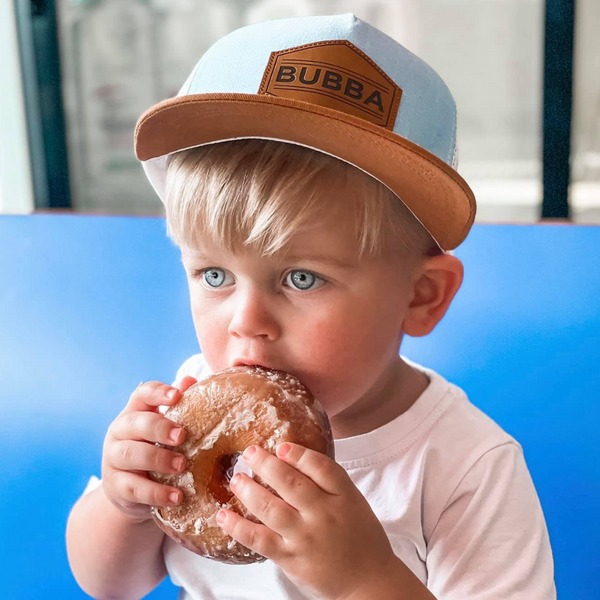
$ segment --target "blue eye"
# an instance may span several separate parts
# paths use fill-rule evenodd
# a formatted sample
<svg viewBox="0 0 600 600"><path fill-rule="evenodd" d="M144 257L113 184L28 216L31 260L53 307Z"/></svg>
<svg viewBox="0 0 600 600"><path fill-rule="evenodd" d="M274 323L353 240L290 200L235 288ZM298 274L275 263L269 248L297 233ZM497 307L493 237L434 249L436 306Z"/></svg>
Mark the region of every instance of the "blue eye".
<svg viewBox="0 0 600 600"><path fill-rule="evenodd" d="M203 271L202 274L202 278L209 286L213 288L217 288L221 286L225 280L225 273L222 269L216 268L211 268Z"/></svg>
<svg viewBox="0 0 600 600"><path fill-rule="evenodd" d="M320 287L320 284L314 288L313 287L316 282L323 284L324 280L313 273L309 271L301 270L295 270L290 272L286 278L286 282L300 290L304 291Z"/></svg>

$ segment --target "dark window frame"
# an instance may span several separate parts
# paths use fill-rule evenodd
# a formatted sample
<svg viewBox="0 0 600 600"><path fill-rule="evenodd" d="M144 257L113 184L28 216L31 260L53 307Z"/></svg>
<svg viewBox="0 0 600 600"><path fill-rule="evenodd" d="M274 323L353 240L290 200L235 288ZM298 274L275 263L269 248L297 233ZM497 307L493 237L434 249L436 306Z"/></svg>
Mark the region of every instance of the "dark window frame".
<svg viewBox="0 0 600 600"><path fill-rule="evenodd" d="M570 219L569 201L572 116L573 94L573 53L575 29L575 0L546 0L545 7L544 66L543 132L543 190L542 219Z"/></svg>
<svg viewBox="0 0 600 600"><path fill-rule="evenodd" d="M25 106L35 209L71 209L71 201L66 133L66 125L63 102L56 5L54 0L14 0L25 102Z"/></svg>

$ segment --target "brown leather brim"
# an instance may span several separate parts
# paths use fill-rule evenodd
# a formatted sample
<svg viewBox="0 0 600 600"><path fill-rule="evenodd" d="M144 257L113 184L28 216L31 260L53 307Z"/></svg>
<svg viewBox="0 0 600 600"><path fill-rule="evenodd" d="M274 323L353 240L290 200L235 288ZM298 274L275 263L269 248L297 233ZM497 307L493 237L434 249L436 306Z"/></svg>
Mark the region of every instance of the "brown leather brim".
<svg viewBox="0 0 600 600"><path fill-rule="evenodd" d="M341 158L363 169L385 184L402 199L444 250L453 250L465 239L475 218L476 206L474 194L466 182L453 168L425 149L386 129L349 114L297 100L265 95L223 93L182 96L166 100L152 107L141 116L135 130L135 151L139 160L145 161L177 151L225 139L249 137L273 138L309 146Z"/></svg>

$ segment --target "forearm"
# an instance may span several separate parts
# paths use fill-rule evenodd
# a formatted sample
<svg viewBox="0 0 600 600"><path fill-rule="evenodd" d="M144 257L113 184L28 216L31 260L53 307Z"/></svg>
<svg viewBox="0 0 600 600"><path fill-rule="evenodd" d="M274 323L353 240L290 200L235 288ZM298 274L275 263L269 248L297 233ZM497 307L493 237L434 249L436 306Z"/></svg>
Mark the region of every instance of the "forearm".
<svg viewBox="0 0 600 600"><path fill-rule="evenodd" d="M161 549L164 533L150 520L140 523L134 522L115 507L107 498L101 486L80 499L73 508L68 520L66 534L67 551L70 565L77 582L87 594L100 600L130 600L142 598L159 584L167 574Z"/></svg>
<svg viewBox="0 0 600 600"><path fill-rule="evenodd" d="M409 568L397 557L388 570L388 575L377 579L344 599L345 600L372 600L375 598L378 600L436 600L436 598Z"/></svg>

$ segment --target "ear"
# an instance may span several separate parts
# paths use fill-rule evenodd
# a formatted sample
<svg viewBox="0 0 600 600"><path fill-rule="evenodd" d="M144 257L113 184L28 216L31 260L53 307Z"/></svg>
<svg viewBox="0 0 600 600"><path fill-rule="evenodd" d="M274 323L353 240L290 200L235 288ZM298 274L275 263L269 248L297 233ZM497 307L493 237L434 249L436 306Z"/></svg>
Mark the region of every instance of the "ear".
<svg viewBox="0 0 600 600"><path fill-rule="evenodd" d="M429 334L444 316L452 300L462 284L464 272L463 263L453 255L445 254L437 256L426 258L418 269L417 276L414 286L414 296L409 306L403 324L404 333L413 337L421 337Z"/></svg>

